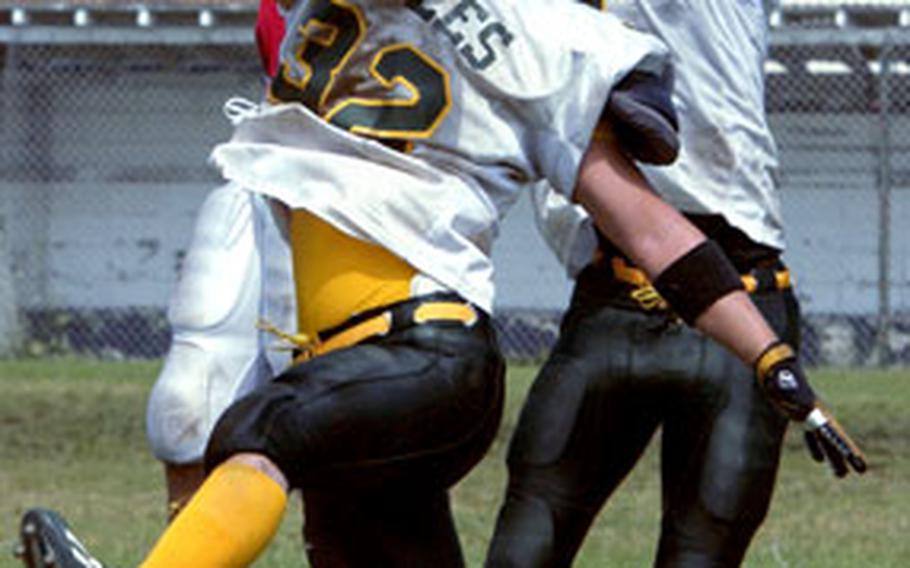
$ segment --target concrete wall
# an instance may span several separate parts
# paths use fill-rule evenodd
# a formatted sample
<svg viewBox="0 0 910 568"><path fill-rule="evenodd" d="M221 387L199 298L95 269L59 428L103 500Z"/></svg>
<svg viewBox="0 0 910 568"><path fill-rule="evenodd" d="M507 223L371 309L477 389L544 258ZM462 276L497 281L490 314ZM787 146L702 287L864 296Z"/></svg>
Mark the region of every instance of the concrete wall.
<svg viewBox="0 0 910 568"><path fill-rule="evenodd" d="M3 187L15 197L7 202L13 208L7 216L8 248L19 304L29 306L115 307L164 305L190 234L195 211L211 183L122 184L60 183L50 185L16 184ZM878 310L878 206L874 192L866 189L803 189L782 191L789 246L787 259L796 274L799 293L807 312L874 313ZM502 234L494 250L500 308L563 308L571 288L554 258L537 234L528 200L523 198L504 222ZM910 311L910 237L906 220L910 214L910 191L901 188L893 193L892 303L895 310ZM43 195L45 200L39 207L34 196Z"/></svg>

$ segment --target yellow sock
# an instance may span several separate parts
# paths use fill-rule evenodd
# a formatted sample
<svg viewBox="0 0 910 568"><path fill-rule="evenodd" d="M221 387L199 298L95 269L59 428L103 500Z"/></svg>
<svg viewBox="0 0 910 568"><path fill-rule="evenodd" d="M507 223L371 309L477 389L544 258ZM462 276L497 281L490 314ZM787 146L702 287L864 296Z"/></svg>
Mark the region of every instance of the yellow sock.
<svg viewBox="0 0 910 568"><path fill-rule="evenodd" d="M245 567L252 563L266 547L278 529L286 506L287 496L278 483L257 468L246 464L225 463L215 469L183 510L161 536L140 568L222 568Z"/></svg>

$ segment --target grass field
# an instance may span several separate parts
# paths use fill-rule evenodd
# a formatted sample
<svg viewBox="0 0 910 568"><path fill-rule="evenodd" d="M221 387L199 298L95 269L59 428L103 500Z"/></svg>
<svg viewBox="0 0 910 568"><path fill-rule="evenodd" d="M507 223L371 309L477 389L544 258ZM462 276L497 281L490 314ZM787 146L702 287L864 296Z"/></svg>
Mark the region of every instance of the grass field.
<svg viewBox="0 0 910 568"><path fill-rule="evenodd" d="M19 566L8 554L15 541L19 515L30 506L43 505L63 511L92 550L108 563L123 567L137 564L163 526L164 500L160 467L147 453L143 431L144 402L158 366L152 363L106 363L71 360L0 362L0 567ZM910 371L815 371L812 379L869 455L871 466L867 475L839 481L807 457L794 430L788 440L775 500L767 522L751 547L746 567L886 568L910 566L910 413ZM652 449L610 502L587 541L577 566L649 567L658 528L659 503L656 452ZM498 438L489 456L453 491L456 512L469 566L480 566L504 484L503 452L519 405L533 375L532 367L513 366L509 378L509 406ZM279 536L256 567L305 566L299 532L301 520L298 501L293 500Z"/></svg>

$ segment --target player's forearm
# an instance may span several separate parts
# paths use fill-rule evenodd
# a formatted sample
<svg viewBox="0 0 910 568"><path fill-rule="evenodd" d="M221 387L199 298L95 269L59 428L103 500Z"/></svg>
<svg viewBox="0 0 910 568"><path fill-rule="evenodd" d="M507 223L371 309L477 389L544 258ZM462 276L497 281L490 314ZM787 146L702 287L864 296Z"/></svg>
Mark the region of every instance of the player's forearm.
<svg viewBox="0 0 910 568"><path fill-rule="evenodd" d="M748 365L752 366L767 347L779 339L745 292L737 291L726 295L713 304L696 319L695 327L730 350Z"/></svg>
<svg viewBox="0 0 910 568"><path fill-rule="evenodd" d="M593 143L580 168L575 198L590 212L600 230L656 282L667 276L667 269L706 243L706 237L676 210L653 193L635 166L629 161L610 137ZM744 292L721 289L717 293L724 293L715 302L709 297L704 308L696 307L690 323L729 349L748 365L752 365L764 349L778 338ZM700 293L700 282L693 279L683 283L691 287L681 295L683 303L689 301ZM718 258L719 262L726 264L726 276L729 281L731 269L725 258ZM680 299L667 297L678 311ZM708 284L714 284L709 277Z"/></svg>
<svg viewBox="0 0 910 568"><path fill-rule="evenodd" d="M654 194L637 168L624 154L610 135L606 133L588 149L580 167L574 198L588 210L600 231L653 279L675 260L705 240L705 236L672 207Z"/></svg>

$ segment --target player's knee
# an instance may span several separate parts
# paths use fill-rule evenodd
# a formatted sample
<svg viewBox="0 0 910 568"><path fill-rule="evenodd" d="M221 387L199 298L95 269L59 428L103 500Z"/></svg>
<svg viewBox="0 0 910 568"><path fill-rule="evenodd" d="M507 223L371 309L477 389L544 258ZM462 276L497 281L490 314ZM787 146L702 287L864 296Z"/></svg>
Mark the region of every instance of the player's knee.
<svg viewBox="0 0 910 568"><path fill-rule="evenodd" d="M486 559L485 568L517 568L548 567L555 566L555 538L554 515L543 500L525 497L510 491L500 513L495 532Z"/></svg>
<svg viewBox="0 0 910 568"><path fill-rule="evenodd" d="M658 552L657 567L685 566L739 566L746 551L764 516L762 511L748 511L736 517L725 515L720 516L694 506L686 514L677 516L673 515L664 518Z"/></svg>
<svg viewBox="0 0 910 568"><path fill-rule="evenodd" d="M531 539L513 536L508 538L502 538L493 541L484 568L542 568L552 566L543 560L547 555L540 553L544 545L539 539Z"/></svg>
<svg viewBox="0 0 910 568"><path fill-rule="evenodd" d="M287 491L289 488L288 480L278 465L265 455L253 452L243 452L233 455L227 462L229 463L238 464L254 468L261 473L266 475L281 486L282 490Z"/></svg>

